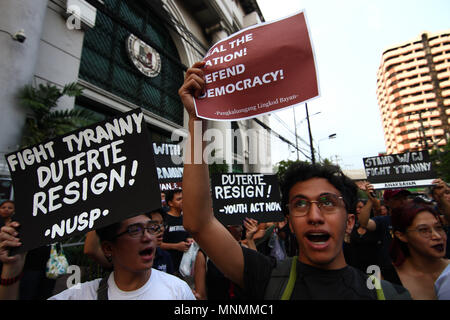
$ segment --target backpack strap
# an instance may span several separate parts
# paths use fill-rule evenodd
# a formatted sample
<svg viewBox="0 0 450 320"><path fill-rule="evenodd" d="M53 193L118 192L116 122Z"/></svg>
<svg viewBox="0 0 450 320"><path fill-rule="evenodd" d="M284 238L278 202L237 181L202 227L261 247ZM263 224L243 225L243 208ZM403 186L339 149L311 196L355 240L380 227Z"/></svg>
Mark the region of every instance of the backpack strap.
<svg viewBox="0 0 450 320"><path fill-rule="evenodd" d="M404 290L401 292L399 292L394 285L390 282L383 280L381 280L381 289L384 293L384 296L386 300L412 300L412 298L408 290L402 287L399 288Z"/></svg>
<svg viewBox="0 0 450 320"><path fill-rule="evenodd" d="M369 278L371 280L372 284L374 284L377 296L377 300L386 300L386 297L385 297L383 288L380 282L380 279L374 275L370 275Z"/></svg>
<svg viewBox="0 0 450 320"><path fill-rule="evenodd" d="M296 269L297 263L297 257L293 258L295 259L292 259L291 267L288 281L282 296L281 295L281 300L290 300L290 298L292 294L293 288L294 288L297 276L297 267Z"/></svg>
<svg viewBox="0 0 450 320"><path fill-rule="evenodd" d="M276 267L272 271L267 287L266 287L264 299L267 300L277 300L282 299L289 300L292 293L293 288L295 284L296 274L296 265L297 257L291 257L289 258L278 262Z"/></svg>
<svg viewBox="0 0 450 320"><path fill-rule="evenodd" d="M104 277L101 280L99 284L99 286L97 290L97 300L109 300L108 297L108 282L109 274Z"/></svg>
<svg viewBox="0 0 450 320"><path fill-rule="evenodd" d="M384 280L379 279L373 275L369 276L369 277L375 286L378 301L379 300L410 300L412 299L407 289L402 288L400 289L405 289L400 293L391 282Z"/></svg>

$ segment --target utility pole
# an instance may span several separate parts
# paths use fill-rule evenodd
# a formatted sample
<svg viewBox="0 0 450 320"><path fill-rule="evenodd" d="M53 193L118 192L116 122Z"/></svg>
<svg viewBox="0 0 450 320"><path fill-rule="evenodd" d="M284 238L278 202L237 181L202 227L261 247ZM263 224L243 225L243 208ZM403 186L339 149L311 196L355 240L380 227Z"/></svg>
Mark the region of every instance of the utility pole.
<svg viewBox="0 0 450 320"><path fill-rule="evenodd" d="M310 144L311 154L311 158L312 164L315 164L315 157L314 153L313 142L311 130L309 115L307 104L306 102L305 104L308 127L309 136Z"/></svg>
<svg viewBox="0 0 450 320"><path fill-rule="evenodd" d="M299 154L298 143L297 128L296 117L295 110L295 106L293 107L294 121L295 138L295 143L297 155L297 161L299 161Z"/></svg>

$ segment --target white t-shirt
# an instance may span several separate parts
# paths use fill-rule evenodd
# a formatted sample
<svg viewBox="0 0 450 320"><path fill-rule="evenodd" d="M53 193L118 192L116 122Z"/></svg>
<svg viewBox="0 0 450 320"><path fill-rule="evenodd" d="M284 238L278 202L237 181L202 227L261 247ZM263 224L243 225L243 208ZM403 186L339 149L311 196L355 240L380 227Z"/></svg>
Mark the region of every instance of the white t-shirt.
<svg viewBox="0 0 450 320"><path fill-rule="evenodd" d="M196 300L190 288L186 282L174 276L152 268L151 276L144 286L134 291L121 291L116 285L113 273L111 273L108 279L108 299L111 300ZM97 300L97 291L101 279L95 279L95 280L76 285L60 293L49 298L49 300Z"/></svg>
<svg viewBox="0 0 450 320"><path fill-rule="evenodd" d="M450 264L449 264L440 275L434 284L436 293L438 300L450 300Z"/></svg>

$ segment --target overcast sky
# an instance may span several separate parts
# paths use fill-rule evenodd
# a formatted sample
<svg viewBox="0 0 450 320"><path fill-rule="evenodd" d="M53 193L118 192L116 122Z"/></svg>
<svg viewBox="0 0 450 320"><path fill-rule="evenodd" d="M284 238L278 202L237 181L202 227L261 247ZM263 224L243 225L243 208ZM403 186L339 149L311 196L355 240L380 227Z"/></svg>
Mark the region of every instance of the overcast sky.
<svg viewBox="0 0 450 320"><path fill-rule="evenodd" d="M450 30L450 1L446 0L340 0L256 0L267 22L281 18L301 10L305 10L315 54L319 81L320 97L308 102L308 106L315 149L319 147L321 156L334 160L338 157L338 162L343 169L363 169L362 157L375 156L385 151L385 147L380 114L376 96L376 75L381 59L382 52L388 47L414 39L424 31L435 32ZM293 107L276 113L271 118L271 126L294 143L294 135L278 122L276 117L280 117L288 125L290 130L294 132ZM274 164L283 159L296 159L296 152L278 139L272 138L272 160ZM295 107L298 135L304 140L309 141L306 121L302 121L306 116L304 103ZM300 142L301 146L309 156L308 146ZM326 138L334 132L337 138L330 140ZM305 160L304 156L300 153L300 159Z"/></svg>

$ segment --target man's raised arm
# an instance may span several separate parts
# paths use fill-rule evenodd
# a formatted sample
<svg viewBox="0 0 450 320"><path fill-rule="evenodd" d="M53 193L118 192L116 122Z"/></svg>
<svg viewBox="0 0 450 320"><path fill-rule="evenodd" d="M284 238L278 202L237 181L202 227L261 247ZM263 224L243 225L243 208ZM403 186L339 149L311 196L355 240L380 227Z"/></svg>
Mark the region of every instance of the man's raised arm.
<svg viewBox="0 0 450 320"><path fill-rule="evenodd" d="M242 250L238 243L227 230L213 215L212 201L210 191L208 164L204 161L203 156L204 145L203 140L203 130L206 126L206 121L197 118L194 106L193 96L197 97L203 92L205 84L203 70L204 62L197 62L187 71L183 85L179 90L179 94L189 116L189 138L185 153L185 159L183 175L183 223L186 230L193 236L195 240L219 269L231 280L243 288L243 278L244 262Z"/></svg>

